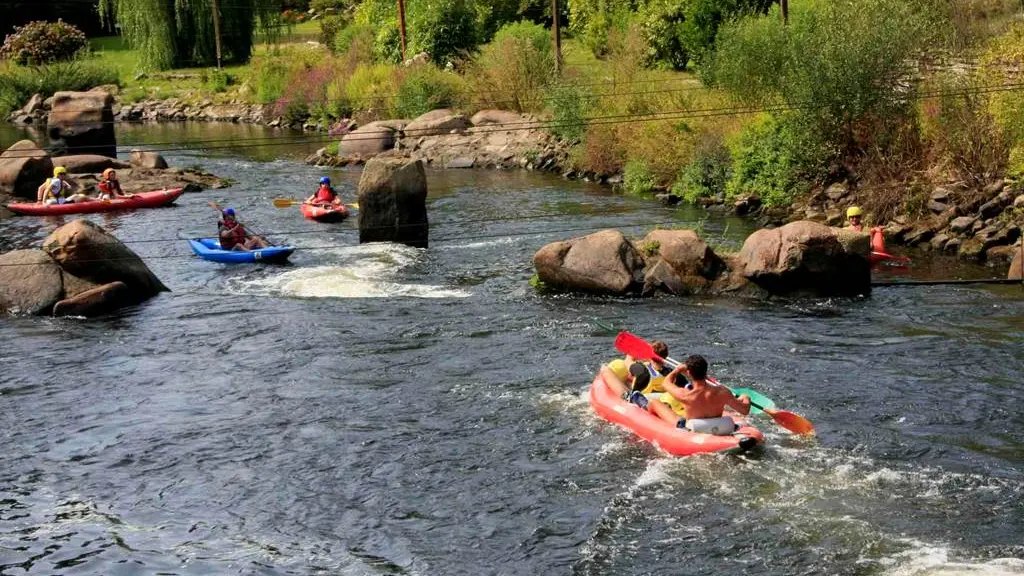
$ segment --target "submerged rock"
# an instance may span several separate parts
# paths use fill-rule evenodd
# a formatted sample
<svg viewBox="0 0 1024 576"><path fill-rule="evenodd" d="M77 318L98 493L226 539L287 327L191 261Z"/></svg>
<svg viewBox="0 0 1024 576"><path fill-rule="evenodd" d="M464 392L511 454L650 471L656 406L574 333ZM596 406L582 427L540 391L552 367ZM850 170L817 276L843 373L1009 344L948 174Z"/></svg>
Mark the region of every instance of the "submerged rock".
<svg viewBox="0 0 1024 576"><path fill-rule="evenodd" d="M60 267L42 250L16 250L0 255L0 312L12 314L27 314L32 315L49 314L53 306L63 296L63 285Z"/></svg>

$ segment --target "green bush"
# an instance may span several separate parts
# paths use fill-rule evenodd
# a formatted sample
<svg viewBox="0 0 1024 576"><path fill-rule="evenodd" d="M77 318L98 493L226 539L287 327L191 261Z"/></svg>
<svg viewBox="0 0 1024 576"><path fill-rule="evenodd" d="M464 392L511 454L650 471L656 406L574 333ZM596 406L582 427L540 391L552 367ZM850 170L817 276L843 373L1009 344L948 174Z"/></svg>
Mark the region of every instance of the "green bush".
<svg viewBox="0 0 1024 576"><path fill-rule="evenodd" d="M588 95L583 88L574 84L558 84L548 93L547 104L552 116L551 132L560 138L569 142L580 142L587 130Z"/></svg>
<svg viewBox="0 0 1024 576"><path fill-rule="evenodd" d="M367 65L363 64L358 66L346 84L345 93L354 110L375 111L382 116L390 116L395 88L391 66L381 64Z"/></svg>
<svg viewBox="0 0 1024 576"><path fill-rule="evenodd" d="M672 193L693 204L697 203L702 198L712 198L725 195L726 187L731 175L731 159L729 151L721 139L716 137L701 143L694 152L694 158L680 170L677 180L672 186Z"/></svg>
<svg viewBox="0 0 1024 576"><path fill-rule="evenodd" d="M699 65L713 54L717 33L722 24L740 15L766 14L770 7L778 0L688 0L684 5L683 16L678 29L679 37L683 50L690 55Z"/></svg>
<svg viewBox="0 0 1024 576"><path fill-rule="evenodd" d="M456 74L442 71L429 63L412 67L404 73L397 91L395 95L393 111L396 116L402 118L414 118L434 109L456 107L460 104L458 78Z"/></svg>
<svg viewBox="0 0 1024 576"><path fill-rule="evenodd" d="M635 160L631 160L626 163L623 173L623 189L628 193L634 195L644 195L650 193L654 188L656 184L655 179L653 174L645 162Z"/></svg>
<svg viewBox="0 0 1024 576"><path fill-rule="evenodd" d="M85 61L71 61L39 66L24 67L8 64L0 67L0 117L4 117L12 111L22 106L33 94L38 93L47 98L58 91L85 91L100 85L121 85L117 72L108 67Z"/></svg>
<svg viewBox="0 0 1024 576"><path fill-rule="evenodd" d="M323 45L331 49L335 48L336 37L348 24L348 18L340 15L328 15L321 18L320 23L320 32L318 40Z"/></svg>
<svg viewBox="0 0 1024 576"><path fill-rule="evenodd" d="M407 58L421 52L426 52L434 63L442 67L458 59L476 48L479 36L476 26L476 16L474 6L470 0L437 0L430 2L418 2L410 4L407 16L409 36Z"/></svg>
<svg viewBox="0 0 1024 576"><path fill-rule="evenodd" d="M769 16L749 16L722 26L718 32L714 60L706 69L710 81L716 82L748 103L784 102L795 107L801 107L820 133L846 150L857 148L855 125L867 117L886 118L907 115L906 86L915 80L909 61L935 37L938 26L935 15L923 8L929 3L900 0L820 0L793 4L789 26L783 24L775 7Z"/></svg>
<svg viewBox="0 0 1024 576"><path fill-rule="evenodd" d="M270 104L281 98L288 84L289 66L284 62L274 58L261 58L253 60L251 68L252 79L254 86L256 101L263 104Z"/></svg>
<svg viewBox="0 0 1024 576"><path fill-rule="evenodd" d="M14 33L7 36L0 50L0 59L10 60L19 65L38 65L70 60L88 47L88 41L84 33L73 25L58 20L57 22L35 21L14 28Z"/></svg>
<svg viewBox="0 0 1024 576"><path fill-rule="evenodd" d="M609 36L615 31L624 31L628 25L632 12L636 6L634 0L569 0L568 4L570 16L569 32L581 39L594 55L603 59L609 52Z"/></svg>
<svg viewBox="0 0 1024 576"><path fill-rule="evenodd" d="M212 69L204 74L207 89L216 93L221 93L226 91L228 87L234 83L233 77L222 70Z"/></svg>
<svg viewBox="0 0 1024 576"><path fill-rule="evenodd" d="M726 195L729 199L745 195L757 195L767 207L784 207L790 205L797 195L807 192L815 181L821 178L826 171L828 160L834 156L820 139L813 127L804 123L796 115L788 115L778 118L771 115L765 115L746 128L730 145L730 154L732 158L732 174L726 185Z"/></svg>
<svg viewBox="0 0 1024 576"><path fill-rule="evenodd" d="M544 107L544 93L554 78L554 53L550 33L541 26L526 21L503 26L488 45L484 46L474 63L472 74L480 88L476 91L480 106L514 110L520 112L540 112Z"/></svg>
<svg viewBox="0 0 1024 576"><path fill-rule="evenodd" d="M333 49L336 53L341 54L352 52L359 61L367 62L371 60L373 56L373 47L375 36L374 29L372 26L361 24L352 24L339 31L334 40Z"/></svg>
<svg viewBox="0 0 1024 576"><path fill-rule="evenodd" d="M687 5L677 0L648 0L638 13L639 21L644 38L649 47L647 58L647 64L663 63L676 70L684 70L689 60L689 56L683 42L684 9Z"/></svg>

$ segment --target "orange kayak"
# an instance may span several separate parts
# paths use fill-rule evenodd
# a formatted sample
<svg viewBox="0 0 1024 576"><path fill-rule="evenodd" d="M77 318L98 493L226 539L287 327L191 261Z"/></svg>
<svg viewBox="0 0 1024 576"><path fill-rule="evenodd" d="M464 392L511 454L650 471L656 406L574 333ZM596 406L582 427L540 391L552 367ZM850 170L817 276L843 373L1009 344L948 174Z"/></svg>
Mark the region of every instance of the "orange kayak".
<svg viewBox="0 0 1024 576"><path fill-rule="evenodd" d="M678 456L727 451L748 451L765 441L762 433L737 414L727 413L739 427L732 435L716 435L700 433L678 428L644 409L621 398L606 383L599 372L591 385L589 396L591 406L602 418L629 430L640 437L672 455Z"/></svg>
<svg viewBox="0 0 1024 576"><path fill-rule="evenodd" d="M318 204L302 203L300 206L300 211L305 218L320 222L338 222L344 220L349 214L348 208L343 204Z"/></svg>
<svg viewBox="0 0 1024 576"><path fill-rule="evenodd" d="M129 197L120 197L109 200L91 200L79 202L61 204L13 203L7 205L8 209L18 214L41 216L92 213L134 209L159 207L171 204L183 194L183 188L175 188L139 193Z"/></svg>

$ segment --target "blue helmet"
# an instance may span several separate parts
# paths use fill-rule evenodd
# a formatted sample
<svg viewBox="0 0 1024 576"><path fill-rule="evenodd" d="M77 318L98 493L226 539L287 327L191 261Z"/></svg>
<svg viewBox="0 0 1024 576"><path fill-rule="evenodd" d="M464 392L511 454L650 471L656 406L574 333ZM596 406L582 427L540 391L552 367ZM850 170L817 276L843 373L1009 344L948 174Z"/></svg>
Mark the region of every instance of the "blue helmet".
<svg viewBox="0 0 1024 576"><path fill-rule="evenodd" d="M323 185L326 184L326 185L330 185L330 178L326 176L324 176L320 178L319 183Z"/></svg>
<svg viewBox="0 0 1024 576"><path fill-rule="evenodd" d="M235 212L234 209L229 207L223 210L223 214L226 216L235 216Z"/></svg>

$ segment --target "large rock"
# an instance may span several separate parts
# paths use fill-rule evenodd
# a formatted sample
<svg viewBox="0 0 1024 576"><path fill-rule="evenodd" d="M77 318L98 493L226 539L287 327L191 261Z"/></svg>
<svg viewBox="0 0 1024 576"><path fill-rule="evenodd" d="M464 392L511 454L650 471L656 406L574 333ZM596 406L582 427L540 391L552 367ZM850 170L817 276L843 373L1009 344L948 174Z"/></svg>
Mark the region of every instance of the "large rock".
<svg viewBox="0 0 1024 576"><path fill-rule="evenodd" d="M507 125L511 128L521 128L530 125L531 120L518 113L509 111L490 109L479 111L470 118L470 123L474 126L482 126Z"/></svg>
<svg viewBox="0 0 1024 576"><path fill-rule="evenodd" d="M48 178L52 176L53 164L49 155L30 140L20 140L0 154L0 191L35 200L38 187Z"/></svg>
<svg viewBox="0 0 1024 576"><path fill-rule="evenodd" d="M643 260L629 241L618 230L606 230L586 236L549 244L538 250L533 259L539 279L549 286L556 288L607 294L627 294L638 290L641 285L641 271L643 267Z"/></svg>
<svg viewBox="0 0 1024 576"><path fill-rule="evenodd" d="M823 296L864 294L870 292L870 267L868 257L869 244L865 242L857 243L850 239L852 250L848 250L840 240L836 229L809 221L797 221L775 229L757 231L746 240L738 256L738 261L744 277L773 294L780 295L807 293Z"/></svg>
<svg viewBox="0 0 1024 576"><path fill-rule="evenodd" d="M168 168L168 164L162 155L154 152L135 150L131 150L129 157L129 161L131 165L138 166L142 168L161 170Z"/></svg>
<svg viewBox="0 0 1024 576"><path fill-rule="evenodd" d="M412 246L426 248L428 244L429 226L426 208L427 185L425 171L421 160L407 163L374 158L366 164L358 185L360 243L383 241L398 242Z"/></svg>
<svg viewBox="0 0 1024 576"><path fill-rule="evenodd" d="M17 250L0 255L0 312L14 314L49 314L54 304L62 298L63 291L61 270L57 263L44 252L39 250Z"/></svg>
<svg viewBox="0 0 1024 576"><path fill-rule="evenodd" d="M661 260L649 268L645 276L645 292L657 288L676 294L700 294L709 292L716 280L720 278L726 269L726 265L698 235L690 230L654 230L637 244L645 254L654 251ZM665 281L663 270L658 270L662 262L672 270L677 281Z"/></svg>
<svg viewBox="0 0 1024 576"><path fill-rule="evenodd" d="M121 169L128 168L130 165L114 158L92 154L81 154L79 155L73 155L53 157L52 160L54 166L64 166L71 174L80 173L98 173L108 168Z"/></svg>
<svg viewBox="0 0 1024 576"><path fill-rule="evenodd" d="M43 250L48 254L68 273L94 284L101 285L119 281L125 283L125 290L119 292L118 306L125 306L139 303L167 289L138 256L117 239L92 222L79 219L60 227L48 236L43 243Z"/></svg>
<svg viewBox="0 0 1024 576"><path fill-rule="evenodd" d="M1019 249L1013 257L1008 274L1008 279L1015 280L1022 280L1024 277L1024 255Z"/></svg>
<svg viewBox="0 0 1024 576"><path fill-rule="evenodd" d="M404 133L406 137L416 137L445 134L449 134L453 131L462 132L470 127L470 122L465 116L446 109L441 109L428 112L418 117L405 126Z"/></svg>
<svg viewBox="0 0 1024 576"><path fill-rule="evenodd" d="M107 91L91 91L89 92L57 92L53 97L48 122L48 132L51 140L64 146L69 153L86 153L112 157L116 157L116 141L114 129L113 98Z"/></svg>
<svg viewBox="0 0 1024 576"><path fill-rule="evenodd" d="M364 158L371 157L394 148L396 131L393 127L380 122L371 122L344 135L341 139L338 146L338 155L343 156L356 156Z"/></svg>
<svg viewBox="0 0 1024 576"><path fill-rule="evenodd" d="M127 286L122 282L118 281L99 286L73 296L58 301L53 307L53 316L96 316L108 313L122 306L125 299L129 298Z"/></svg>

